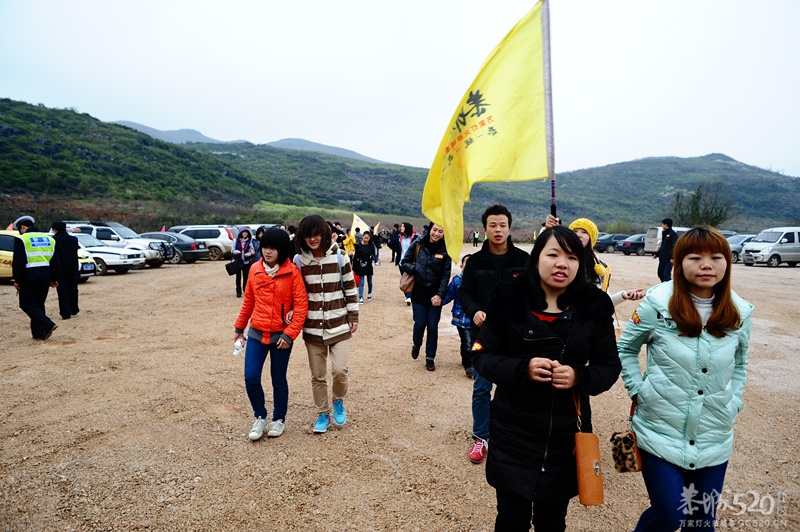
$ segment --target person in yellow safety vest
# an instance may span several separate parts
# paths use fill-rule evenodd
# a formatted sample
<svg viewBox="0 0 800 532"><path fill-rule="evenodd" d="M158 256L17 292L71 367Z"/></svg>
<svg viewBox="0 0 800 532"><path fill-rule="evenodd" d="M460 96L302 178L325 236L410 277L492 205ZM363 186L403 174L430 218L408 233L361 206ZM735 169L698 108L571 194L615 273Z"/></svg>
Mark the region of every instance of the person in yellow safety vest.
<svg viewBox="0 0 800 532"><path fill-rule="evenodd" d="M45 303L50 287L58 287L59 262L55 252L55 240L36 229L34 219L30 216L22 216L13 223L21 235L15 239L12 266L14 285L18 292L20 309L29 316L32 336L34 340L47 340L58 326L46 315Z"/></svg>
<svg viewBox="0 0 800 532"><path fill-rule="evenodd" d="M345 251L351 259L354 255L355 251L356 239L354 235L352 234L350 229L346 229L346 236L343 241L343 246L344 244Z"/></svg>

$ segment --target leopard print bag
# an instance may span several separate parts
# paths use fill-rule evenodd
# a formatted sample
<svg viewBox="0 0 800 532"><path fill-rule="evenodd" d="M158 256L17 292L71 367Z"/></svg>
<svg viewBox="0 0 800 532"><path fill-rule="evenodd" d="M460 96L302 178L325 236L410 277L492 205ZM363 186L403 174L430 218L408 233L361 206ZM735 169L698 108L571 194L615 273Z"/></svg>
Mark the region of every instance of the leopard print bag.
<svg viewBox="0 0 800 532"><path fill-rule="evenodd" d="M614 432L611 437L612 451L612 456L616 470L621 473L630 472L640 472L642 468L641 458L637 444L635 433L630 430L619 432ZM629 419L629 424L632 419L633 414L635 410L636 403L632 401Z"/></svg>

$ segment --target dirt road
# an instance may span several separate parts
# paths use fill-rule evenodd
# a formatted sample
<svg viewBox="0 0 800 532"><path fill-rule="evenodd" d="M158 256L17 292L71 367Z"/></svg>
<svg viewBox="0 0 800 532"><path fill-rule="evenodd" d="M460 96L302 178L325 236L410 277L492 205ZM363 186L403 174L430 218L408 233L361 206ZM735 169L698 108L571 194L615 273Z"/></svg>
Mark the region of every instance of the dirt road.
<svg viewBox="0 0 800 532"><path fill-rule="evenodd" d="M47 305L60 327L48 342L33 342L11 285L0 285L0 374L2 380L0 424L0 526L4 530L419 530L491 530L495 514L494 490L485 483L484 466L471 464L466 457L471 431L471 384L459 366L458 335L449 322L449 305L443 315L436 372L426 372L423 359L410 359L412 316L396 286L400 275L387 261L376 269L374 299L361 307L360 327L352 343L347 427L319 435L311 434L314 412L305 347L298 341L289 364L290 401L286 432L282 437L251 443L246 436L253 419L242 381L242 357L232 357L233 323L241 303L221 263L202 262L95 278L80 287L81 314L68 321L58 320L56 294L52 291ZM727 529L762 530L765 521L779 520L780 530L799 530L800 452L798 425L800 390L795 372L800 344L800 268L751 268L734 264L734 289L755 306L745 408L736 427L736 447L727 474L723 519L751 520ZM600 434L605 470L606 504L587 509L574 502L567 519L570 531L630 531L648 502L641 476L614 472L607 440L612 431L624 428L628 405L627 397L619 381L611 391L593 400L595 430ZM650 257L604 255L613 269L612 289L648 287L656 281L656 263ZM627 302L616 309L624 321L636 307ZM750 509L735 517L734 497ZM776 501L774 512L766 514L771 499Z"/></svg>

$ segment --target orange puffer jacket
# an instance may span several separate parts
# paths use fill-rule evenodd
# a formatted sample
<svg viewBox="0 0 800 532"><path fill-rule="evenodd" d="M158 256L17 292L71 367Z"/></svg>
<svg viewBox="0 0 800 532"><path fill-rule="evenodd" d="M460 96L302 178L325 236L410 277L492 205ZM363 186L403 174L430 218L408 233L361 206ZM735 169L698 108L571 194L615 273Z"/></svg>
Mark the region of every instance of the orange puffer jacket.
<svg viewBox="0 0 800 532"><path fill-rule="evenodd" d="M281 331L293 341L302 330L308 310L308 301L303 277L299 270L288 258L279 268L272 278L266 273L263 260L260 260L251 266L240 313L235 324L235 329L244 330L249 321L252 327L264 333L262 343L269 343L271 333ZM289 310L294 310L292 322L287 325L285 319Z"/></svg>

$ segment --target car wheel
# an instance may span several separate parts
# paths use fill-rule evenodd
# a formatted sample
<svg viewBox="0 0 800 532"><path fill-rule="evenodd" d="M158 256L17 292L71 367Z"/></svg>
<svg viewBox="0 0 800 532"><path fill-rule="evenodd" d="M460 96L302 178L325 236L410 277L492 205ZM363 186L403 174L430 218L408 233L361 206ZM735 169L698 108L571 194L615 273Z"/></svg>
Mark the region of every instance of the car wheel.
<svg viewBox="0 0 800 532"><path fill-rule="evenodd" d="M97 266L97 270L96 274L99 275L104 275L108 272L108 268L106 264L102 259L96 258L95 257L95 262Z"/></svg>
<svg viewBox="0 0 800 532"><path fill-rule="evenodd" d="M787 262L788 266L790 267L794 267L799 263L797 262Z"/></svg>
<svg viewBox="0 0 800 532"><path fill-rule="evenodd" d="M733 264L741 262L740 261L740 256L738 252L733 251L731 260Z"/></svg>
<svg viewBox="0 0 800 532"><path fill-rule="evenodd" d="M636 255L639 256L643 256L645 255L645 251L643 246L641 247L639 247L636 251Z"/></svg>
<svg viewBox="0 0 800 532"><path fill-rule="evenodd" d="M171 264L178 264L182 261L183 257L181 252L178 250L174 250L174 252L172 258L167 261Z"/></svg>
<svg viewBox="0 0 800 532"><path fill-rule="evenodd" d="M222 259L223 255L223 251L220 249L216 247L210 247L209 250L209 257L208 255L209 260L216 261Z"/></svg>
<svg viewBox="0 0 800 532"><path fill-rule="evenodd" d="M149 261L146 264L152 268L157 268L161 267L164 263L164 260L160 259Z"/></svg>
<svg viewBox="0 0 800 532"><path fill-rule="evenodd" d="M118 268L113 268L114 271L119 274L127 274L130 270L130 268L126 267L116 267Z"/></svg>
<svg viewBox="0 0 800 532"><path fill-rule="evenodd" d="M780 260L779 256L775 255L773 255L768 259L767 264L770 267L775 268L773 267L778 267L781 261Z"/></svg>
<svg viewBox="0 0 800 532"><path fill-rule="evenodd" d="M608 253L614 253L615 251L615 246L612 244L607 246L605 251Z"/></svg>

